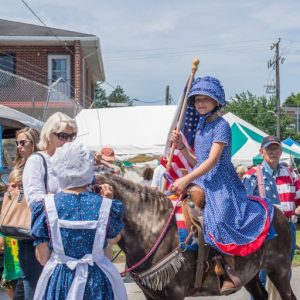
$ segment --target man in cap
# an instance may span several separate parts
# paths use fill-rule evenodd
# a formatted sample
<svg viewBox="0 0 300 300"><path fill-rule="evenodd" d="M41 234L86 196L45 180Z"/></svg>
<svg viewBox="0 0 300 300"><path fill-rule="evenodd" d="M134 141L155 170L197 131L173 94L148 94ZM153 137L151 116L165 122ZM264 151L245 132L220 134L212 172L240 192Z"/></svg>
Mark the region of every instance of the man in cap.
<svg viewBox="0 0 300 300"><path fill-rule="evenodd" d="M116 159L114 150L110 147L105 147L100 150L100 152L95 152L94 157L95 167L94 171L97 172L108 172L114 174L120 174L121 172L120 168L118 166L114 165L114 163Z"/></svg>
<svg viewBox="0 0 300 300"><path fill-rule="evenodd" d="M262 197L271 200L283 213L287 219L289 224L292 241L292 247L290 257L292 261L296 246L296 232L295 223L297 222L297 218L296 214L300 214L300 180L293 170L291 169L284 163L279 162L282 152L282 148L280 140L274 136L268 136L263 139L259 153L263 156L263 162L259 165L250 168L243 177L243 182L248 194ZM260 277L263 284L266 282L266 274L261 272Z"/></svg>

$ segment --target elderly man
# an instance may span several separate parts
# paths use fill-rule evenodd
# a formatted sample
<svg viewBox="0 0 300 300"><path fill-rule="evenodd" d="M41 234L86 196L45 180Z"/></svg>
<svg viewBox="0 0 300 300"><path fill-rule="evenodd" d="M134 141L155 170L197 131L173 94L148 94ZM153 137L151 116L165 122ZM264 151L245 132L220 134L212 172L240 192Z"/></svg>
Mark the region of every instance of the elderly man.
<svg viewBox="0 0 300 300"><path fill-rule="evenodd" d="M300 214L300 181L295 173L285 164L279 162L282 153L282 149L280 141L277 137L271 136L267 136L262 142L260 150L263 160L262 164L253 167L247 171L243 179L243 182L246 188L248 194L262 197L271 200L275 206L277 206L283 213L287 219L290 227L290 231L292 239L292 250L290 255L291 261L293 258L296 246L296 231L295 224L297 220L296 214ZM266 279L265 274L260 274L260 278L264 284Z"/></svg>

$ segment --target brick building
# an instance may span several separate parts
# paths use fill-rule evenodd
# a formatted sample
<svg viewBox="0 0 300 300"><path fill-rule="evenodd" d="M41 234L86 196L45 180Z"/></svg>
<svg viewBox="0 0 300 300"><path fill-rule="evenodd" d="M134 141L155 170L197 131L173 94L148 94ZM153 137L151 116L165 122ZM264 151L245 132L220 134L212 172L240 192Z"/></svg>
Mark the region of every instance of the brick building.
<svg viewBox="0 0 300 300"><path fill-rule="evenodd" d="M2 73L0 79L0 104L20 110L41 119L41 114L48 96L48 109L54 111L66 109L74 102L86 108L90 106L94 96L94 89L96 81L104 81L105 77L99 39L94 35L28 24L0 19L0 68ZM57 93L47 94L48 89L44 87L53 85Z"/></svg>

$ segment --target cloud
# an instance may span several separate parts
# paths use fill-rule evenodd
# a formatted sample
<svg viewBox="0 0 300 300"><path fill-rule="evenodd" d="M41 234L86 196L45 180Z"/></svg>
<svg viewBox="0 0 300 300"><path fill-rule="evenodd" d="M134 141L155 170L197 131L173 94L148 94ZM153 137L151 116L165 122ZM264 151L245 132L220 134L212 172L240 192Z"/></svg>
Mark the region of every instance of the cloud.
<svg viewBox="0 0 300 300"><path fill-rule="evenodd" d="M300 1L274 1L269 3L266 7L256 10L252 15L252 17L268 28L274 30L279 31L300 30L300 20L299 16L300 6Z"/></svg>
<svg viewBox="0 0 300 300"><path fill-rule="evenodd" d="M130 97L150 100L161 99L163 104L165 86L169 84L173 98L177 99L190 72L191 62L195 56L201 59L198 75L210 74L219 77L223 81L228 98L238 92L248 90L260 95L264 92L264 81L274 76L274 72L267 69L267 61L273 58L274 51L270 51L270 45L282 36L281 50L286 49L286 61L282 74L283 94L298 89L298 84L294 78L299 76L300 43L290 44L290 40L298 40L300 25L299 13L300 9L300 0L274 1L261 1L215 0L207 2L196 0L185 2L178 0L169 1L153 0L112 0L108 1L94 0L50 0L30 0L29 4L48 26L97 35L100 39L107 81L114 85L120 84ZM11 19L41 25L20 1L16 4L8 1L0 10L0 18Z"/></svg>

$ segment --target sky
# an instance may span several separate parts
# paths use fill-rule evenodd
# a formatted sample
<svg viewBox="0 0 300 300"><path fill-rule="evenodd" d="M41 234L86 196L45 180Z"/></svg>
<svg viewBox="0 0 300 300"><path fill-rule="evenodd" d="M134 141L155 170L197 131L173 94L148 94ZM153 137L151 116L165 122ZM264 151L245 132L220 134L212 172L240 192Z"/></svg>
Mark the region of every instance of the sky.
<svg viewBox="0 0 300 300"><path fill-rule="evenodd" d="M292 93L300 92L300 0L279 1L275 0L212 0L208 1L198 0L181 1L177 0L111 0L107 1L101 0L25 0L28 4L47 26L97 35L100 39L106 82L102 86L109 94L119 84L131 99L139 99L135 104L164 104L166 86L169 85L173 103L177 102L190 72L193 59L199 57L200 63L196 76L210 75L219 78L224 86L227 100L234 98L235 94L248 91L258 96L266 95L265 83L275 78L275 70L267 68L267 61L274 58L274 49L270 51L270 46L281 38L280 53L286 60L280 65L281 93L281 103ZM0 18L3 19L42 25L20 0L0 1Z"/></svg>

